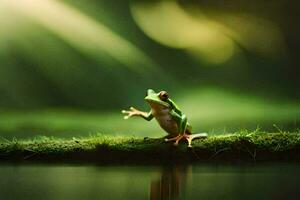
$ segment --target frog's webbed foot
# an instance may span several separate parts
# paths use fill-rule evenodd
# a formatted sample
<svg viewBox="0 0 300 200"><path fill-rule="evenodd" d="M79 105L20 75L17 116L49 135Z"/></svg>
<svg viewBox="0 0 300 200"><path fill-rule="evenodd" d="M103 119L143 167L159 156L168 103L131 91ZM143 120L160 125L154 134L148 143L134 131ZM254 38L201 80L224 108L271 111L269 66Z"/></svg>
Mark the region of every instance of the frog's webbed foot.
<svg viewBox="0 0 300 200"><path fill-rule="evenodd" d="M181 134L178 135L175 137L167 139L165 139L166 142L173 141L175 141L174 145L177 146L179 142L183 137L183 135L179 135Z"/></svg>
<svg viewBox="0 0 300 200"><path fill-rule="evenodd" d="M175 141L174 145L177 146L180 140L185 139L188 141L188 147L192 147L192 145L191 144L193 139L198 138L207 137L207 134L205 133L200 133L198 134L191 134L193 135L186 134L182 134L184 135L179 134L175 137L169 139L165 139L166 142L173 141Z"/></svg>
<svg viewBox="0 0 300 200"><path fill-rule="evenodd" d="M122 110L123 115L124 114L128 114L125 116L124 115L124 119L127 119L133 116L138 116L142 115L143 112L138 110L133 107L130 107L130 110Z"/></svg>
<svg viewBox="0 0 300 200"><path fill-rule="evenodd" d="M207 133L197 133L199 134L195 134L187 135L189 134L184 134L184 136L188 142L188 147L190 147L191 149L192 145L191 144L193 139L198 138L200 138L207 137Z"/></svg>

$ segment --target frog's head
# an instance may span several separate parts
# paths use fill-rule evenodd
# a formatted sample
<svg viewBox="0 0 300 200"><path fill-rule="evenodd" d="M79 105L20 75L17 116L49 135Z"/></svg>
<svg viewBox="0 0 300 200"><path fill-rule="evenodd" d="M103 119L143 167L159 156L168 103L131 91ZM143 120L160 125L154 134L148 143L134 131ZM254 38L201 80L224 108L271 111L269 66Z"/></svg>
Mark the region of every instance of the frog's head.
<svg viewBox="0 0 300 200"><path fill-rule="evenodd" d="M162 91L158 93L155 93L155 91L151 89L148 89L147 92L145 99L149 104L152 107L156 105L158 106L169 107L170 107L169 100L168 102L169 97L167 92L166 91Z"/></svg>

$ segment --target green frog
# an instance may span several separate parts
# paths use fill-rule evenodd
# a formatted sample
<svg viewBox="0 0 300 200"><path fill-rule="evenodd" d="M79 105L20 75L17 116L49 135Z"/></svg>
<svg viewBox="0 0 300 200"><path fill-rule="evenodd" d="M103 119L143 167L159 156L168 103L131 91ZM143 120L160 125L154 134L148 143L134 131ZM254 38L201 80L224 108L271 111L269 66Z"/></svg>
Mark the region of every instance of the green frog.
<svg viewBox="0 0 300 200"><path fill-rule="evenodd" d="M143 118L148 121L149 121L155 118L159 124L168 134L165 138L165 142L171 141L175 141L174 145L178 146L179 140L186 139L188 143L188 147L192 147L191 143L193 139L198 138L203 138L207 137L207 133L192 134L192 128L187 119L186 115L183 114L179 108L169 97L168 93L165 91L161 91L157 93L153 89L148 89L145 99L148 104L149 104L151 108L150 112L144 112L137 109L133 107L130 107L130 110L122 110L122 113L126 114L123 119L127 119L133 116L138 116Z"/></svg>

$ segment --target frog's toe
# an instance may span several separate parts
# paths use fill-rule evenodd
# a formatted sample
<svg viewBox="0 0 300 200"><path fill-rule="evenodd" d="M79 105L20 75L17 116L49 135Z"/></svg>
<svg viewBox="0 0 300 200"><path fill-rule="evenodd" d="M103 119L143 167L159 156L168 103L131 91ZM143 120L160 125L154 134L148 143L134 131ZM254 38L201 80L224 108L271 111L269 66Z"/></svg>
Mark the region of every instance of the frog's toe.
<svg viewBox="0 0 300 200"><path fill-rule="evenodd" d="M130 107L130 110L135 111L136 111L138 110L133 107Z"/></svg>

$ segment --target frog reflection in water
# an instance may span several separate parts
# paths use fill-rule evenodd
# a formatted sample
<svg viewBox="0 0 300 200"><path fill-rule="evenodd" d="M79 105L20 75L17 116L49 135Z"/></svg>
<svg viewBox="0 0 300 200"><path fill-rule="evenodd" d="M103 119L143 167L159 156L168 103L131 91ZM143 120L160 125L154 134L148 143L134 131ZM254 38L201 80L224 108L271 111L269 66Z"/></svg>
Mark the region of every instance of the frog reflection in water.
<svg viewBox="0 0 300 200"><path fill-rule="evenodd" d="M188 178L188 173L189 175L192 169L191 166L179 166L173 165L175 166L164 166L161 172L160 171L160 176L152 180L150 186L150 200L171 200L169 199L175 200L184 199L186 187L186 183Z"/></svg>
<svg viewBox="0 0 300 200"><path fill-rule="evenodd" d="M191 144L193 139L197 138L201 138L207 137L207 134L205 133L192 134L190 125L187 120L187 118L181 111L177 105L170 99L168 94L165 90L158 93L151 89L148 89L145 99L151 108L151 112L143 112L132 107L131 107L129 111L123 110L122 113L127 114L123 119L127 119L130 117L135 116L139 116L149 121L154 118L158 121L159 124L168 134L165 139L165 141L175 141L174 145L178 145L180 140L185 139L188 141L188 147L192 147Z"/></svg>

